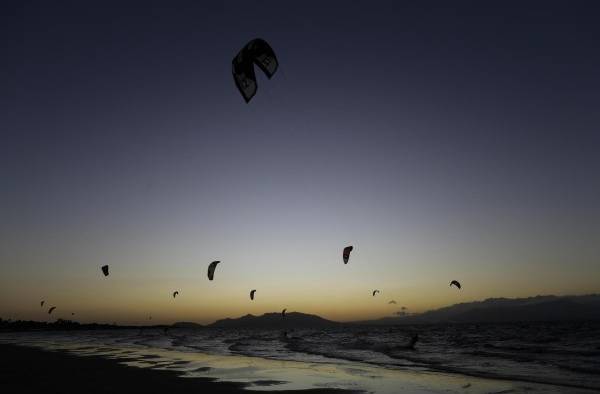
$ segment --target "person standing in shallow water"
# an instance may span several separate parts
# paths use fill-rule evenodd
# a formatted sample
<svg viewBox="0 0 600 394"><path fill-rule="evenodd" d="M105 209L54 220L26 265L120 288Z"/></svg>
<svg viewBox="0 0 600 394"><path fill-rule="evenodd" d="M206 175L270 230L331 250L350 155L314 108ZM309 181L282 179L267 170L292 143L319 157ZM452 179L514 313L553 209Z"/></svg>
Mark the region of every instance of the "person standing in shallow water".
<svg viewBox="0 0 600 394"><path fill-rule="evenodd" d="M418 333L415 333L412 337L408 345L409 348L413 350L415 349L415 346L419 338Z"/></svg>

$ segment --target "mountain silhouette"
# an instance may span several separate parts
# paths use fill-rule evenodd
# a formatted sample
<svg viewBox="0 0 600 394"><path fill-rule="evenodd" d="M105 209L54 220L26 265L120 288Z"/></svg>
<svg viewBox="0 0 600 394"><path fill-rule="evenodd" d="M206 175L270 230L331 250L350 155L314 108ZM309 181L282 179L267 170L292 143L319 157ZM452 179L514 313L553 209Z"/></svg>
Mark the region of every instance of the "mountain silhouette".
<svg viewBox="0 0 600 394"><path fill-rule="evenodd" d="M584 296L541 296L511 299L507 298L492 298L480 301L458 304L418 314L384 318L375 320L359 322L363 324L417 324L440 323L493 323L547 321L567 321L600 320L600 295L586 295Z"/></svg>
<svg viewBox="0 0 600 394"><path fill-rule="evenodd" d="M341 323L325 319L316 315L293 312L289 312L283 318L280 312L267 313L260 316L255 316L250 314L237 318L222 319L208 325L203 325L192 322L178 322L172 325L173 328L199 329L206 328L226 328L241 329L245 328L268 329L320 329L353 324L370 325L435 324L460 323L494 323L572 321L600 321L600 295L593 294L581 296L538 296L526 298L491 298L484 300L457 304L418 314L407 314L403 311L397 311L398 315L374 320ZM138 329L142 327L164 328L164 325L133 326L91 323L86 324L60 319L53 323L45 322L4 320L0 317L0 331L57 330L86 330L124 328Z"/></svg>
<svg viewBox="0 0 600 394"><path fill-rule="evenodd" d="M172 323L171 327L176 328L184 328L188 329L195 328L200 328L205 327L202 325L197 323L191 322L177 322L173 324Z"/></svg>
<svg viewBox="0 0 600 394"><path fill-rule="evenodd" d="M248 328L271 329L302 328L323 328L332 327L341 324L320 317L316 315L307 314L296 312L287 312L284 318L280 312L274 313L267 313L260 316L255 316L250 314L234 319L228 318L217 321L207 326L214 328Z"/></svg>

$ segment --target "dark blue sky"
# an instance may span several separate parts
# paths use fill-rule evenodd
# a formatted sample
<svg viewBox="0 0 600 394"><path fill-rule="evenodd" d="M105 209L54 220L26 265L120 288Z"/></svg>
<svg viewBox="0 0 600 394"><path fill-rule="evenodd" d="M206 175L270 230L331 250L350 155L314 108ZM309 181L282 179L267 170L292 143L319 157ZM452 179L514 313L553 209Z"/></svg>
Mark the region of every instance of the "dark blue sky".
<svg viewBox="0 0 600 394"><path fill-rule="evenodd" d="M348 298L366 274L365 291L389 279L389 291L411 300L418 309L451 302L443 287L450 275L473 280L471 298L599 291L600 257L600 49L600 9L594 2L322 2L192 2L18 2L1 5L1 66L0 223L3 307L39 287L46 293L65 291L64 272L74 272L72 294L86 294L81 278L104 262L123 267L141 283L169 274L195 275L188 267L222 257L240 276L222 289L243 288L248 275L283 284L272 290L281 300L291 288L305 289L318 271L324 288L336 280L340 247L354 243L363 257L362 270L349 275L338 294ZM231 74L231 59L246 42L255 37L267 39L277 53L281 67L271 81L260 75L258 93L248 106L237 92ZM308 296L296 308L346 319L383 311L358 303L355 310L342 308L334 299L330 306L313 307ZM234 302L235 308L198 314L200 320L244 309ZM545 273L533 282L523 277ZM417 297L424 289L432 296Z"/></svg>

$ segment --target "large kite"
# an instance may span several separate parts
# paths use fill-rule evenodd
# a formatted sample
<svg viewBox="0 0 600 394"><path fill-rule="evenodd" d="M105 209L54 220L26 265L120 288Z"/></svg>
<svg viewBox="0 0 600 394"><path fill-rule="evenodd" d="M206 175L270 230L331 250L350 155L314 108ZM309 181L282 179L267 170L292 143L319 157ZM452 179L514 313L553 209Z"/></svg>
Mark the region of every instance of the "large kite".
<svg viewBox="0 0 600 394"><path fill-rule="evenodd" d="M350 254L353 249L353 246L348 246L343 249L343 260L344 264L347 264L349 260Z"/></svg>
<svg viewBox="0 0 600 394"><path fill-rule="evenodd" d="M220 262L221 261L214 261L212 262L211 262L208 268L208 273L207 273L209 280L211 280L212 281L214 277L214 274L216 267Z"/></svg>
<svg viewBox="0 0 600 394"><path fill-rule="evenodd" d="M257 82L254 67L254 63L262 70L269 79L274 75L278 68L278 62L274 52L270 45L264 39L256 38L247 43L232 60L232 72L235 83L247 104L257 92Z"/></svg>

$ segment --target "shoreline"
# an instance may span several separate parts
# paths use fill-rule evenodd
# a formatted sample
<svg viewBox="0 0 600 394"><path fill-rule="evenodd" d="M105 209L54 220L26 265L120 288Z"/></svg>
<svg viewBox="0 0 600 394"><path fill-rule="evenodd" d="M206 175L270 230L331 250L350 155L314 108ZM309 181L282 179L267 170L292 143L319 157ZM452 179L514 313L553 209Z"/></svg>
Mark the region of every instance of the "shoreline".
<svg viewBox="0 0 600 394"><path fill-rule="evenodd" d="M0 342L0 350L3 356L0 362L0 392L33 392L38 390L51 393L175 393L243 393L261 391L285 393L341 394L345 393L414 394L457 394L462 393L483 394L504 392L530 394L590 394L596 390L559 386L549 383L476 376L454 372L412 371L383 368L364 362L343 361L338 363L311 361L290 361L240 355L223 355L134 346L82 341L51 341L36 339L16 342L12 340Z"/></svg>
<svg viewBox="0 0 600 394"><path fill-rule="evenodd" d="M177 371L142 368L125 365L114 359L110 359L100 356L80 356L57 350L47 350L26 346L0 343L0 391L6 393L28 392L59 393L93 393L221 393L225 394L248 393L245 389L249 384L233 382L216 381L215 379L202 377L182 378L183 373ZM339 394L350 394L359 392L340 389L310 389L306 390L271 391L274 393Z"/></svg>

